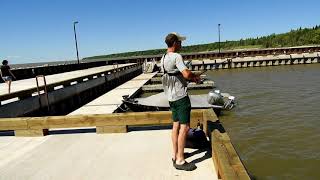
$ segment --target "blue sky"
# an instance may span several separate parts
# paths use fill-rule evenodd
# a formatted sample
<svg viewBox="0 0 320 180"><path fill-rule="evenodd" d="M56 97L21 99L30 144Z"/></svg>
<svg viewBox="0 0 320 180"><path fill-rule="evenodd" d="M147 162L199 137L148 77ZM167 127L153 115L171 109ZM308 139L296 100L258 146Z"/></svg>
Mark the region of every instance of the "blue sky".
<svg viewBox="0 0 320 180"><path fill-rule="evenodd" d="M266 1L260 0L181 0L92 0L88 1L72 0L0 0L0 59L8 59L12 64L76 59L73 30L73 21L79 21L77 28L79 51L80 58L89 56L148 49L165 48L164 38L167 33L175 31L187 36L187 40L184 45L207 43L218 41L217 24L221 22L221 40L237 40L241 38L255 37L269 34L286 32L300 27L311 27L320 24L320 0L270 0Z"/></svg>

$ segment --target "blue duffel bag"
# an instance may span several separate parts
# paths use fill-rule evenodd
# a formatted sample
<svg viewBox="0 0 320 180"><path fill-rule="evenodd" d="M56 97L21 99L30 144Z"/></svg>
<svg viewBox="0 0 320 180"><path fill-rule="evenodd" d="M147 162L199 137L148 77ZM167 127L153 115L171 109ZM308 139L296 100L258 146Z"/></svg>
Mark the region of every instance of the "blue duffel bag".
<svg viewBox="0 0 320 180"><path fill-rule="evenodd" d="M200 149L204 148L209 147L210 144L208 140L204 131L198 127L196 128L190 128L187 135L186 142L186 143L185 147L188 148Z"/></svg>

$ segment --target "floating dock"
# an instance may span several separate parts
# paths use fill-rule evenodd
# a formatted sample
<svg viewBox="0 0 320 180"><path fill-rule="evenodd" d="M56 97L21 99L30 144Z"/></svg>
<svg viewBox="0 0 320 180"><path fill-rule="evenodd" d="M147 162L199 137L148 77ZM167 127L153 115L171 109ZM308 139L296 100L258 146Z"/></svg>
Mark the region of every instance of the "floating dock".
<svg viewBox="0 0 320 180"><path fill-rule="evenodd" d="M127 96L132 97L138 93L142 86L148 82L153 77L158 73L145 73L147 74L142 74L132 79L121 85L101 96L85 105L71 113L69 115L91 114L109 114L114 112L122 105L122 101L123 97L121 96L129 95Z"/></svg>
<svg viewBox="0 0 320 180"><path fill-rule="evenodd" d="M303 46L291 47L271 48L267 48L259 49L261 48L247 49L224 50L219 52L217 51L200 52L192 53L183 53L181 54L184 60L193 60L200 59L198 60L209 59L213 60L218 59L223 59L227 58L231 59L236 58L240 58L249 57L247 58L258 57L274 56L285 55L295 55L314 54L320 52L320 45L314 45L312 46ZM109 58L105 58L91 59L87 62L98 61L102 61L115 62L119 63L124 62L128 63L131 62L146 61L144 60L151 61L160 61L163 55L162 53L157 55L153 55L137 56L129 57Z"/></svg>
<svg viewBox="0 0 320 180"><path fill-rule="evenodd" d="M237 68L260 67L268 66L291 65L305 64L309 64L320 63L320 58L319 53L305 53L301 54L281 55L272 55L262 56L248 57L222 58L212 59L192 59L192 65L190 69L195 71L204 70L224 69Z"/></svg>
<svg viewBox="0 0 320 180"><path fill-rule="evenodd" d="M6 83L0 84L0 91L1 89L0 98L1 103L0 110L0 117L12 117L23 116L34 113L47 111L54 114L64 113L82 104L86 103L96 96L100 95L126 81L142 73L141 65L135 64L120 64L122 65L115 66L111 65L64 73L46 76L45 77L46 86L44 83L44 77L38 77L38 86L35 78L16 81L12 81L12 92L8 95Z"/></svg>
<svg viewBox="0 0 320 180"><path fill-rule="evenodd" d="M154 77L152 78L148 84L162 84L162 77L163 73L159 73ZM202 71L191 71L196 74L200 74L204 72ZM206 76L207 75L203 74L199 76L202 78L205 78Z"/></svg>
<svg viewBox="0 0 320 180"><path fill-rule="evenodd" d="M212 81L205 81L201 84L197 84L192 82L188 84L188 90L206 89L210 89L214 88L214 82ZM161 84L152 84L150 85L145 85L142 87L142 91L147 92L159 92L163 91L163 85Z"/></svg>
<svg viewBox="0 0 320 180"><path fill-rule="evenodd" d="M132 65L134 64L122 64L117 67L110 65L99 67L91 68L83 70L79 70L63 73L45 76L47 88L50 89L57 89L72 83L76 84L80 81L88 81L86 80L97 78L100 74L104 74L105 72L112 73L107 72L111 70L116 70L117 68L121 68ZM11 85L11 92L9 95L7 86L5 83L1 83L0 86L0 94L1 100L6 98L6 97L10 96L12 97L21 93L25 92L25 94L30 93L30 91L35 92L37 92L37 89L36 78L32 78L28 79L16 81L13 81ZM44 81L40 76L39 78L39 86L43 89L44 85Z"/></svg>

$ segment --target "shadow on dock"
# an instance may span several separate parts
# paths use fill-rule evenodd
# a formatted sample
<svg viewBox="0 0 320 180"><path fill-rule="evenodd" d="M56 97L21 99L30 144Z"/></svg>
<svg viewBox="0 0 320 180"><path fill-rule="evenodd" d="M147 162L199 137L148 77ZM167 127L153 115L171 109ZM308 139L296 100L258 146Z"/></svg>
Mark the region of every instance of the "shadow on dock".
<svg viewBox="0 0 320 180"><path fill-rule="evenodd" d="M9 130L7 131L0 131L0 137L3 136L15 136L14 131L13 130Z"/></svg>
<svg viewBox="0 0 320 180"><path fill-rule="evenodd" d="M207 159L212 158L212 151L211 147L206 147L208 148L204 148L198 149L196 150L191 153L186 153L184 154L186 159L192 156L203 153L204 152L206 153L201 157L193 160L189 163L193 163L196 164L201 162Z"/></svg>

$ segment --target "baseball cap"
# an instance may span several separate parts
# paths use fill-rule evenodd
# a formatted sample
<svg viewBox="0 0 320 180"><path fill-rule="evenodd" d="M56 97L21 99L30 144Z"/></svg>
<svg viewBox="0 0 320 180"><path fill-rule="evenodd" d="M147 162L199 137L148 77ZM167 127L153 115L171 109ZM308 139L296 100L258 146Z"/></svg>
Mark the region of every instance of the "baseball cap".
<svg viewBox="0 0 320 180"><path fill-rule="evenodd" d="M182 41L186 40L186 36L183 36L179 34L176 32L172 32L167 35L170 35L171 34L176 36L178 39L178 40Z"/></svg>
<svg viewBox="0 0 320 180"><path fill-rule="evenodd" d="M178 41L182 41L187 39L186 38L185 36L182 36L175 32L171 32L173 33L170 33L166 36L165 41L168 47L173 47L171 46L175 43L174 42Z"/></svg>

